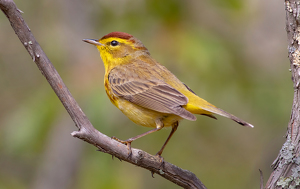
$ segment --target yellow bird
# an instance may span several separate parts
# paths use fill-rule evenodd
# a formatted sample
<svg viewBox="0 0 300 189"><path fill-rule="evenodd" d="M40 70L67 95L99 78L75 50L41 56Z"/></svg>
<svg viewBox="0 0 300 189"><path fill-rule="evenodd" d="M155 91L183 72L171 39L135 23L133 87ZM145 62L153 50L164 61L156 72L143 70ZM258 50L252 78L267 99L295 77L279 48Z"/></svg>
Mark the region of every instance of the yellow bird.
<svg viewBox="0 0 300 189"><path fill-rule="evenodd" d="M254 126L223 110L216 107L198 96L165 67L160 64L150 56L148 49L143 45L141 41L129 34L121 32L113 32L103 36L100 40L92 39L85 39L82 41L95 45L99 51L104 64L105 70L104 83L106 92L111 102L127 116L131 120L135 123L142 126L155 128L142 134L124 141L115 138L116 140L125 144L131 149L131 142L143 136L160 130L164 127L172 127L171 132L162 147L156 154L161 157L163 150L177 128L180 120L185 119L195 121L196 119L195 114L205 115L215 119L217 118L212 114L217 114L229 118L238 123L244 126L252 127Z"/></svg>

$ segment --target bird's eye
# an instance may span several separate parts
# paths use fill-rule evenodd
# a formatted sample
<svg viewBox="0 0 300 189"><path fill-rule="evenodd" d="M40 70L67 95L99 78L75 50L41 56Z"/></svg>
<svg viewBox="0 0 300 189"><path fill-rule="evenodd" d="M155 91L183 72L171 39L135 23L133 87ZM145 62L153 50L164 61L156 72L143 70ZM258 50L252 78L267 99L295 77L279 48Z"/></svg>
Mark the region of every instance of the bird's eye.
<svg viewBox="0 0 300 189"><path fill-rule="evenodd" d="M112 41L111 42L111 46L115 46L119 45L119 42L115 40L114 40Z"/></svg>

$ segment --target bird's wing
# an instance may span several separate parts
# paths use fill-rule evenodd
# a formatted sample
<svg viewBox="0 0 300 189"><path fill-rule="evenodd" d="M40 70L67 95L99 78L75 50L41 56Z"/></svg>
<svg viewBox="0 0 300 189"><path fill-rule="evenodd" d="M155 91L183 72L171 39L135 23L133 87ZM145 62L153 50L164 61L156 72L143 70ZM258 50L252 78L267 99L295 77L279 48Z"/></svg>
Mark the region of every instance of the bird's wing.
<svg viewBox="0 0 300 189"><path fill-rule="evenodd" d="M113 92L118 96L123 98L133 103L142 107L164 113L173 114L177 115L183 118L190 120L196 120L196 117L191 113L182 107L182 105L186 105L189 99L180 92L163 81L154 79L155 80L149 80L140 78L136 79L129 77L130 73L123 71L118 69L118 70L112 69L108 77L109 82Z"/></svg>

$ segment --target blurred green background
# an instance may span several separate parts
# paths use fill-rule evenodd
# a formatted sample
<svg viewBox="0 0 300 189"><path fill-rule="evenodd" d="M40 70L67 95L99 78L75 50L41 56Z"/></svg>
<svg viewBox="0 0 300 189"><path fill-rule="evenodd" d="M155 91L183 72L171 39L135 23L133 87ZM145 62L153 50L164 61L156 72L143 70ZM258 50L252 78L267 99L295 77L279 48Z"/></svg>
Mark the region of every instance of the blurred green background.
<svg viewBox="0 0 300 189"><path fill-rule="evenodd" d="M95 127L106 135L126 139L149 130L133 123L111 104L105 93L103 84L104 68L96 48L83 42L83 38L100 38L104 35L113 31L121 31L129 33L140 39L149 50L154 58L169 69L200 96L219 107L253 124L255 129L242 127L228 119L219 116L217 121L204 116L197 116L198 120L194 122L183 120L163 154L165 160L182 168L194 172L209 189L223 188L238 189L250 189L259 188L259 168L263 171L266 181L271 173L270 165L276 157L283 143L292 103L293 89L287 56L284 4L280 1L236 0L223 1L219 0L163 0L112 0L108 1L82 0L16 0L17 7L24 12L23 16L36 38L58 71L71 92ZM66 111L14 33L6 17L0 13L0 105L0 189L43 189L58 188L62 189L103 188L158 189L180 188L157 175L153 179L150 172L119 160L101 152L97 152L96 148L69 135L76 128ZM159 150L169 133L169 128L134 141L133 146L154 154Z"/></svg>

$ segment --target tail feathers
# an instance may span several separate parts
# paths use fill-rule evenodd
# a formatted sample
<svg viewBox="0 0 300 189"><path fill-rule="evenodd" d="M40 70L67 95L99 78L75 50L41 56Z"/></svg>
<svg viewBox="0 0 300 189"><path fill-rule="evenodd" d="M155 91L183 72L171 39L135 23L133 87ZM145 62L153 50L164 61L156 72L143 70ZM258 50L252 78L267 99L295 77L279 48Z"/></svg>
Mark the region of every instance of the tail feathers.
<svg viewBox="0 0 300 189"><path fill-rule="evenodd" d="M207 108L203 108L202 106L203 109L212 113L213 113L229 118L241 125L243 126L252 127L252 128L255 127L251 124L247 122L246 122L239 118L223 110L212 106L208 106Z"/></svg>

